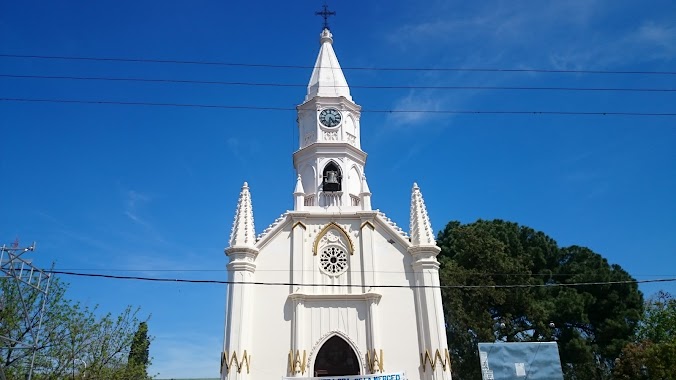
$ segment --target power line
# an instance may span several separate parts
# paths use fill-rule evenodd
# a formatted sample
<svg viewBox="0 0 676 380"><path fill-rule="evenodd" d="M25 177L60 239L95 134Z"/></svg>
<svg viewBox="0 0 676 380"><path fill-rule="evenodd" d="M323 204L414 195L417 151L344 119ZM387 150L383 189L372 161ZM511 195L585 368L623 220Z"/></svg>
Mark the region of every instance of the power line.
<svg viewBox="0 0 676 380"><path fill-rule="evenodd" d="M592 91L615 92L676 92L676 89L668 88L622 88L600 87L569 87L547 86L542 87L522 86L444 86L410 85L334 85L328 87L344 87L368 89L422 89L445 90L513 90L536 91ZM268 83L225 81L192 80L174 79L127 77L98 77L64 76L28 75L8 74L0 74L0 78L31 79L45 79L70 80L126 82L159 83L184 84L221 85L232 86L277 87L307 87L307 84L278 83Z"/></svg>
<svg viewBox="0 0 676 380"><path fill-rule="evenodd" d="M558 287L596 286L607 285L630 284L650 283L675 282L676 278L668 278L648 280L634 280L612 281L565 283L543 284L523 284L501 285L441 285L437 286L427 285L379 285L373 284L369 285L331 284L280 282L246 281L247 282L220 280L208 280L148 277L111 275L96 273L85 273L66 271L50 271L50 273L74 276L103 278L112 279L164 282L185 283L214 284L225 284L232 285L236 284L247 285L276 286L294 286L317 287L354 287L377 288L404 288L408 289L417 288L465 289L511 288L535 288Z"/></svg>
<svg viewBox="0 0 676 380"><path fill-rule="evenodd" d="M154 269L150 268L144 269L115 269L107 268L103 269L99 268L61 268L58 270L67 271L93 271L116 272L163 272L194 273L204 273L211 272L222 273L225 269ZM538 273L518 272L506 273L491 272L487 273L472 273L472 276L490 277L493 276L522 276L545 277L552 277L571 276L578 275L578 273ZM384 270L361 270L362 272L369 273L407 274L412 274L417 273L414 271L400 271L394 270L390 271ZM637 277L669 277L676 276L676 274L633 274ZM288 272L288 269L257 269L256 272ZM314 269L302 269L294 271L301 272L314 272Z"/></svg>
<svg viewBox="0 0 676 380"><path fill-rule="evenodd" d="M625 71L611 70L580 70L558 69L541 69L537 68L531 69L499 68L453 67L439 68L427 67L351 67L341 67L344 70L381 71L430 71L453 72L488 72L511 73L553 73L576 74L614 74L637 75L676 75L676 71L649 71L629 70ZM0 57L9 58L41 59L48 60L102 61L107 62L153 63L174 64L203 65L237 67L279 68L288 69L313 69L315 66L300 65L261 64L251 63L217 61L195 60L180 60L137 58L97 57L75 56L40 55L0 54Z"/></svg>
<svg viewBox="0 0 676 380"><path fill-rule="evenodd" d="M567 115L590 116L654 116L671 117L676 116L676 113L637 112L623 111L616 112L612 111L545 111L533 110L527 111L473 110L396 110L362 109L362 113L394 113L399 114L403 113L450 114L470 114L479 115L483 114L500 115ZM23 102L52 103L79 104L120 105L166 107L194 108L257 110L286 111L296 111L295 107L248 106L184 103L137 102L125 101L97 100L65 99L14 98L13 98L3 97L0 101Z"/></svg>

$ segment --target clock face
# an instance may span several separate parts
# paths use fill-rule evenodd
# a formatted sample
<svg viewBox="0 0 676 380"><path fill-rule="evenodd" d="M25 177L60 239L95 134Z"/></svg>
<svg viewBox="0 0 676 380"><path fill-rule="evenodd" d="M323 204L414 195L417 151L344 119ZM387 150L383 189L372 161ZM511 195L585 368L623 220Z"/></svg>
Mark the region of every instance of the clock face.
<svg viewBox="0 0 676 380"><path fill-rule="evenodd" d="M328 108L321 111L319 115L319 119L322 124L327 127L335 127L340 124L342 117L341 113L336 109L332 108Z"/></svg>

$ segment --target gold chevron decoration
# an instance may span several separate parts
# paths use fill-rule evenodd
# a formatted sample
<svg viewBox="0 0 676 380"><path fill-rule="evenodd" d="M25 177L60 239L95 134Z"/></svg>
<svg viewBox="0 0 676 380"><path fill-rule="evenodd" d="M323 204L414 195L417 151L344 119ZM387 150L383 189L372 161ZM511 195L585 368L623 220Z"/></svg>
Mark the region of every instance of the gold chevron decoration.
<svg viewBox="0 0 676 380"><path fill-rule="evenodd" d="M443 353L438 348L432 357L429 350L425 350L425 352L420 354L420 360L422 369L423 367L423 372L425 372L428 361L429 362L431 369L435 371L437 363L439 363L444 371L451 369L451 362L450 355L448 349L444 349Z"/></svg>
<svg viewBox="0 0 676 380"><path fill-rule="evenodd" d="M384 364L383 351L381 348L379 351L380 355L379 357L377 352L374 348L373 350L368 350L366 354L366 361L368 365L370 373L384 372Z"/></svg>
<svg viewBox="0 0 676 380"><path fill-rule="evenodd" d="M238 360L237 352L233 352L231 356L229 356L227 351L222 352L221 361L221 373L223 373L225 365L225 372L229 374L233 366L236 367L237 373L241 373L242 368L246 365L246 373L249 374L250 370L250 366L251 356L247 354L247 350L244 350L241 356L241 360Z"/></svg>
<svg viewBox="0 0 676 380"><path fill-rule="evenodd" d="M292 349L290 350L288 356L289 373L292 375L299 373L304 374L306 370L307 358L306 352L304 349L302 355L302 360L301 358L300 351L296 350L295 356Z"/></svg>

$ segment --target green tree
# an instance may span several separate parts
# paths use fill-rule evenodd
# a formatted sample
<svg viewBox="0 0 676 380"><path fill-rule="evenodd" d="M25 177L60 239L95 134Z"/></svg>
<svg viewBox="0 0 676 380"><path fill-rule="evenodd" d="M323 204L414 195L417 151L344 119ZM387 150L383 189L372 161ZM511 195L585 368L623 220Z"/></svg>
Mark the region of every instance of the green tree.
<svg viewBox="0 0 676 380"><path fill-rule="evenodd" d="M659 292L645 302L645 311L636 334L636 340L626 345L623 349L614 369L615 379L659 380L676 379L676 301L669 293Z"/></svg>
<svg viewBox="0 0 676 380"><path fill-rule="evenodd" d="M101 316L96 307L90 308L64 298L67 286L54 277L51 284L41 325L34 366L33 380L77 378L117 380L141 379L126 365L134 336L135 327L139 325L138 309L126 308L120 315L105 314ZM34 345L35 341L32 333L39 322L39 298L36 293L27 288L23 293L22 301L15 283L10 279L2 279L0 283L0 289L5 307L0 310L0 335L11 338L0 342L1 365L8 379L23 379L30 366L31 351L19 348L15 341L23 341ZM24 313L20 304L26 304L28 312Z"/></svg>
<svg viewBox="0 0 676 380"><path fill-rule="evenodd" d="M438 235L438 243L442 250L439 259L441 263L440 278L442 285L461 285L480 286L475 288L449 288L441 290L447 317L449 348L454 358L453 375L463 379L481 379L477 347L478 342L558 341L565 378L570 379L604 379L609 377L615 359L633 334L642 312L642 296L635 283L580 286L544 286L593 282L634 281L632 277L619 266L610 264L601 256L586 248L575 246L560 248L554 240L543 233L515 223L498 220L490 221L480 220L469 224L451 222ZM503 285L524 285L537 285L533 287L499 287Z"/></svg>
<svg viewBox="0 0 676 380"><path fill-rule="evenodd" d="M139 379L143 378L144 379L148 378L147 370L150 363L149 354L150 339L148 335L148 327L146 321L140 323L134 335L133 341L132 341L127 363L131 371L138 373Z"/></svg>

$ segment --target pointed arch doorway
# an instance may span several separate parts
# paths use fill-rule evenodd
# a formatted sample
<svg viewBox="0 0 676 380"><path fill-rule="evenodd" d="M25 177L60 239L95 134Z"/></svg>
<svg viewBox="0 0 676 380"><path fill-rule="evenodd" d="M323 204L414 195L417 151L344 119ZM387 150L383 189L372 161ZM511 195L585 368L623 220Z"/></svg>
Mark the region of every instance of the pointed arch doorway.
<svg viewBox="0 0 676 380"><path fill-rule="evenodd" d="M353 349L345 340L338 336L333 336L324 343L318 353L314 363L314 377L340 376L360 375L359 361Z"/></svg>

